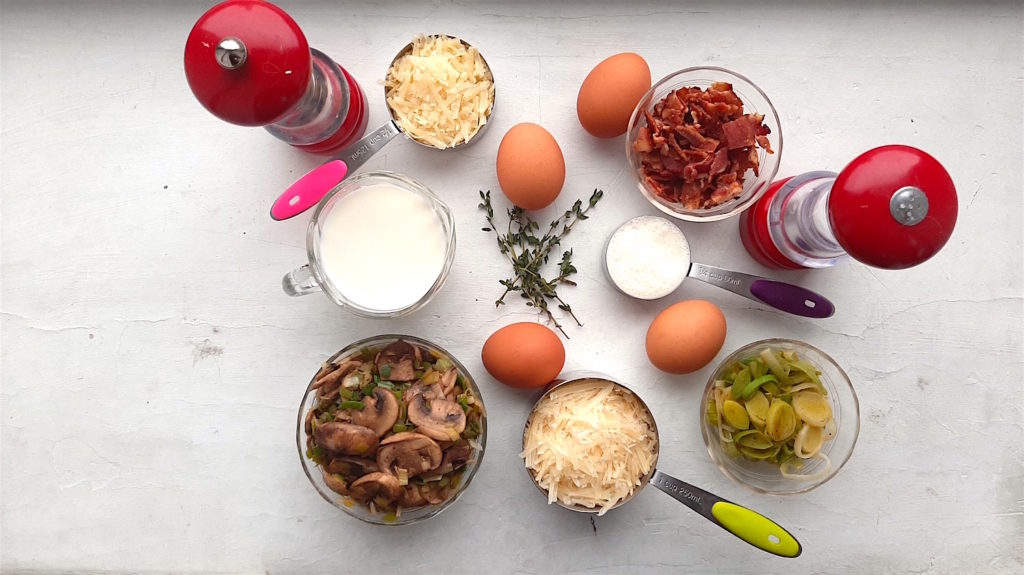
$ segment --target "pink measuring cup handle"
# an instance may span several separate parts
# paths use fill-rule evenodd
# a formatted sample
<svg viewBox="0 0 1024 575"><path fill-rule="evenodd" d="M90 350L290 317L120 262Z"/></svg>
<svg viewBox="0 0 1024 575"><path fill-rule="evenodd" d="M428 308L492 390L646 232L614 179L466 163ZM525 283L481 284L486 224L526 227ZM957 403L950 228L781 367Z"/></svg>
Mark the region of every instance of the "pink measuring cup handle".
<svg viewBox="0 0 1024 575"><path fill-rule="evenodd" d="M336 185L344 178L348 171L346 163L340 160L332 160L312 170L303 176L288 188L275 202L271 208L270 214L273 219L279 221L291 218L314 206Z"/></svg>

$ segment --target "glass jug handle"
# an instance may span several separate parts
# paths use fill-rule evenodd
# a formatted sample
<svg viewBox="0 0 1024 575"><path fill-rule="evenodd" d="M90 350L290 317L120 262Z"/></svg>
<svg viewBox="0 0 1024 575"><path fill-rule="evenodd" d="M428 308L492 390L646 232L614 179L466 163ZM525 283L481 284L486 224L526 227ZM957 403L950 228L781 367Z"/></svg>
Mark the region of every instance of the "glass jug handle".
<svg viewBox="0 0 1024 575"><path fill-rule="evenodd" d="M306 264L287 273L282 280L282 285L284 292L290 296L301 296L320 291L322 289L316 280L313 276L308 264Z"/></svg>

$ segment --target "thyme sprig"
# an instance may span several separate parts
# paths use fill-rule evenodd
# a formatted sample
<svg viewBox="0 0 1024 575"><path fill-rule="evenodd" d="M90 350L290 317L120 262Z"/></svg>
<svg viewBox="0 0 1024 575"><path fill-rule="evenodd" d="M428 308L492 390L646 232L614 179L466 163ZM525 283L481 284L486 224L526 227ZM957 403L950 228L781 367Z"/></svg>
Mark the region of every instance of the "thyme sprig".
<svg viewBox="0 0 1024 575"><path fill-rule="evenodd" d="M571 316L578 326L583 326L570 306L557 292L557 287L562 284L576 286L576 282L569 278L578 272L572 262L573 249L564 251L558 263L558 275L550 279L545 279L541 269L549 260L552 249L556 248L578 222L588 219L587 213L597 204L604 194L603 190L595 189L584 207L583 200L577 200L570 209L550 223L548 230L541 238L536 237L541 226L516 205L506 211L509 219L504 235L496 225L489 191L480 191L481 202L478 207L485 211L488 227L481 228L486 232L494 231L500 251L513 266L514 276L498 281L506 289L495 302L496 307L504 305L506 296L511 292L518 292L528 306L536 308L539 313L546 314L551 323L568 339L567 334L549 307L549 301L554 302L558 308Z"/></svg>

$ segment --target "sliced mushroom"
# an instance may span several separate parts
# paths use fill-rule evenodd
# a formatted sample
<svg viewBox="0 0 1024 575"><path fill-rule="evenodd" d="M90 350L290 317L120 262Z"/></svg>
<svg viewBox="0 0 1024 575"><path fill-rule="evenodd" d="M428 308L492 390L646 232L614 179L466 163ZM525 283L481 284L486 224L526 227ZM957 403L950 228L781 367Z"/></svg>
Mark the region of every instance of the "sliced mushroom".
<svg viewBox="0 0 1024 575"><path fill-rule="evenodd" d="M338 457L331 460L326 469L330 473L352 478L358 478L368 474L380 471L375 461L371 459L352 457Z"/></svg>
<svg viewBox="0 0 1024 575"><path fill-rule="evenodd" d="M311 387L318 390L318 396L322 398L328 398L337 395L338 390L341 385L342 379L361 365L361 362L356 360L346 360L338 365L336 369L325 374L316 379Z"/></svg>
<svg viewBox="0 0 1024 575"><path fill-rule="evenodd" d="M463 440L454 444L443 451L443 457L441 465L438 470L439 473L444 474L451 472L462 467L468 462L472 455L472 449L468 443Z"/></svg>
<svg viewBox="0 0 1024 575"><path fill-rule="evenodd" d="M374 431L365 427L348 423L330 422L318 426L313 433L315 439L318 444L329 451L340 454L361 456L373 453L378 445L378 438Z"/></svg>
<svg viewBox="0 0 1024 575"><path fill-rule="evenodd" d="M450 368L441 376L440 385L442 391L445 396L450 396L454 391L458 375L455 367Z"/></svg>
<svg viewBox="0 0 1024 575"><path fill-rule="evenodd" d="M375 498L380 497L390 502L399 499L404 492L397 478L390 474L382 472L376 472L367 475L353 482L349 487L350 494L356 500L364 504Z"/></svg>
<svg viewBox="0 0 1024 575"><path fill-rule="evenodd" d="M349 490L345 481L326 469L321 469L322 473L323 479L328 488L337 493L343 495L349 495Z"/></svg>
<svg viewBox="0 0 1024 575"><path fill-rule="evenodd" d="M372 429L379 438L391 430L397 420L399 413L399 407L398 400L392 392L382 387L376 387L370 396L363 398L364 409L360 410L347 410L352 423Z"/></svg>
<svg viewBox="0 0 1024 575"><path fill-rule="evenodd" d="M374 359L382 379L398 382L411 381L415 379L415 372L414 361L416 353L416 348L404 340L399 340L385 347Z"/></svg>
<svg viewBox="0 0 1024 575"><path fill-rule="evenodd" d="M437 399L429 400L422 394L412 399L408 406L408 416L410 421L417 426L417 431L433 439L444 441L453 441L458 440L466 425L466 415L459 404L445 399Z"/></svg>
<svg viewBox="0 0 1024 575"><path fill-rule="evenodd" d="M403 394L403 401L408 405L418 396L422 396L429 400L438 399L444 399L444 393L440 385L436 383L430 384L426 384L423 382L418 382L408 388Z"/></svg>
<svg viewBox="0 0 1024 575"><path fill-rule="evenodd" d="M307 436L312 433L312 421L314 417L316 409L309 409L305 417L304 426L305 432Z"/></svg>
<svg viewBox="0 0 1024 575"><path fill-rule="evenodd" d="M353 358L347 358L338 363L330 362L325 362L314 378L314 389L318 388L322 385L326 377L331 374L340 369L350 369L348 364L353 363L357 366L362 362ZM332 379L339 376L332 376Z"/></svg>
<svg viewBox="0 0 1024 575"><path fill-rule="evenodd" d="M425 505L428 503L421 490L421 486L413 484L404 486L404 490L399 502L401 506L406 508L417 507Z"/></svg>
<svg viewBox="0 0 1024 575"><path fill-rule="evenodd" d="M411 432L402 432L388 437L382 441L377 452L377 465L383 471L387 471L397 475L397 468L405 469L410 477L414 477L437 468L442 462L442 450L433 439L419 433Z"/></svg>

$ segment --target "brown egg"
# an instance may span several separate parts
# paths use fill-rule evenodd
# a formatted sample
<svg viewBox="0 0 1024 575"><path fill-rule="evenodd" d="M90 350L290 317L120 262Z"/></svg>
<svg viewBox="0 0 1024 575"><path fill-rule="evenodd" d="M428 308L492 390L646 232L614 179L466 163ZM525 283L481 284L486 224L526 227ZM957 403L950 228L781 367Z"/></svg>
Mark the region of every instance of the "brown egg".
<svg viewBox="0 0 1024 575"><path fill-rule="evenodd" d="M723 312L712 303L702 300L690 300L677 303L662 311L651 323L646 336L646 351L649 359L654 366L663 371L674 374L682 374L694 372L709 364L722 348L726 335L726 322Z"/></svg>
<svg viewBox="0 0 1024 575"><path fill-rule="evenodd" d="M562 369L565 359L565 351L561 341L553 331L542 325L531 322L523 322L509 325L498 330L487 339L481 353L483 363L488 372L496 379L506 385L518 388L534 388L543 386L554 380Z"/></svg>
<svg viewBox="0 0 1024 575"><path fill-rule="evenodd" d="M577 114L583 128L592 135L601 138L612 138L625 134L631 116L638 103L651 86L651 73L648 65L642 57L634 53L622 53L610 57L599 63L588 75L581 86L577 101Z"/></svg>
<svg viewBox="0 0 1024 575"><path fill-rule="evenodd" d="M565 178L565 162L560 148L550 133L541 126L530 123L521 123L511 128L504 136L499 146L496 163L497 177L502 190L512 203L527 210L539 210L551 204L561 191Z"/></svg>

